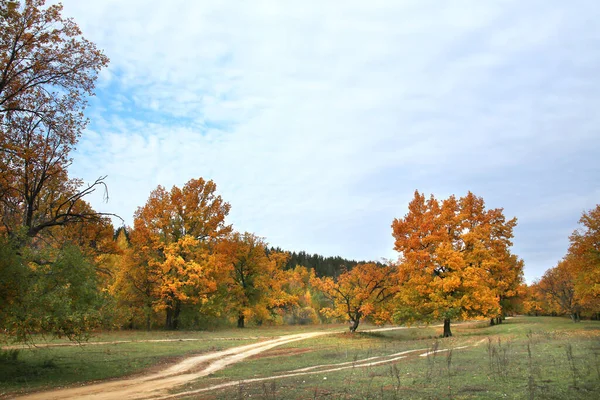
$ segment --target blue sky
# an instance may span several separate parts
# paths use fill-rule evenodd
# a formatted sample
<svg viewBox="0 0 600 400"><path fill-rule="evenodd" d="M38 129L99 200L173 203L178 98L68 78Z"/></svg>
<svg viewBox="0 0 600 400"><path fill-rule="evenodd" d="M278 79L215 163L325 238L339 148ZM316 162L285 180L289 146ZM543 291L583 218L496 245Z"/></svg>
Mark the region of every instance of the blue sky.
<svg viewBox="0 0 600 400"><path fill-rule="evenodd" d="M100 194L90 199L96 209L118 213L131 225L134 210L145 203L150 191L160 184L168 188L198 177L215 180L220 194L233 206L228 220L237 230L255 232L276 247L358 259L396 258L390 226L393 219L404 216L415 189L441 198L464 195L469 190L484 198L489 208L503 207L507 216L519 218L513 250L526 261L525 276L530 283L563 256L581 213L600 203L600 119L598 111L600 100L600 1L379 1L218 1L107 0L92 2L64 0L64 15L73 17L88 37L112 59L109 67L100 74L97 91L86 112L92 122L80 141L70 173L91 182L100 175L108 175L110 201L105 205Z"/></svg>

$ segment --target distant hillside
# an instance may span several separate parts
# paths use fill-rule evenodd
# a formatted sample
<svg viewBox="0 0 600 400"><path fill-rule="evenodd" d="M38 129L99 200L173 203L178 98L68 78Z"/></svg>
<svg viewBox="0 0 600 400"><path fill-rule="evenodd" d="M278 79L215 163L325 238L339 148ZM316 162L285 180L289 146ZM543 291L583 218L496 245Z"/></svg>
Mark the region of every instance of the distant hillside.
<svg viewBox="0 0 600 400"><path fill-rule="evenodd" d="M290 252L290 258L284 268L289 269L296 267L297 265L301 265L311 269L314 269L317 276L328 276L333 277L338 276L345 270L349 270L358 264L369 262L373 262L374 261L361 261L349 260L338 256L332 257L327 257L317 254L310 254L304 251L298 252ZM286 251L280 248L273 248L272 246L271 251ZM379 262L375 262L377 264L382 264Z"/></svg>

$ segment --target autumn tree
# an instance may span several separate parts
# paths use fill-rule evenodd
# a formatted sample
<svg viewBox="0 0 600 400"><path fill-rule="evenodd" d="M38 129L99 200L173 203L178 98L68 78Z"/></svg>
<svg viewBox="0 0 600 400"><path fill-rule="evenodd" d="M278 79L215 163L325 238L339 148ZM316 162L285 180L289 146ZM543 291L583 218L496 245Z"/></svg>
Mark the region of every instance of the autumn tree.
<svg viewBox="0 0 600 400"><path fill-rule="evenodd" d="M494 282L496 277L506 274L512 269L518 270L509 273L518 277L523 264L510 262L509 248L511 244L512 231L517 219L506 220L501 209L486 210L483 200L470 192L458 200L453 196L440 202L432 196L428 199L417 191L409 205L409 211L403 218L394 220L392 224L395 248L400 254L398 273L400 289L396 298L397 304L396 319L400 321L423 320L428 321L440 319L444 321L444 338L452 335L450 327L451 320L478 317L496 317L501 313L500 297L507 294L511 286L503 287Z"/></svg>
<svg viewBox="0 0 600 400"><path fill-rule="evenodd" d="M86 187L80 180L69 178L67 170L71 162L70 154L87 123L83 113L87 96L92 95L98 72L107 65L109 59L90 42L83 38L75 22L61 17L61 5L45 7L43 0L10 1L0 0L0 227L4 256L0 271L4 283L12 289L0 292L0 303L4 304L3 327L20 339L37 332L49 332L72 337L90 327L97 313L97 295L96 261L88 250L94 246L80 247L69 229L84 222L91 222L96 226L105 224L105 215L96 212L84 201L84 197L105 183L102 177Z"/></svg>
<svg viewBox="0 0 600 400"><path fill-rule="evenodd" d="M545 295L548 306L547 312L570 315L573 321L578 322L583 312L588 312L597 315L600 311L600 204L593 209L584 213L578 223L582 226L575 230L570 237L570 244L567 254L557 265L546 272L537 285L540 291Z"/></svg>
<svg viewBox="0 0 600 400"><path fill-rule="evenodd" d="M574 287L576 299L584 309L596 314L600 314L600 205L596 205L596 207L588 211L583 213L579 221L580 227L574 231L570 237L570 246L568 252L567 257L572 263L575 270Z"/></svg>
<svg viewBox="0 0 600 400"><path fill-rule="evenodd" d="M313 324L319 322L319 317L317 313L321 308L322 296L321 292L313 285L314 279L316 277L315 270L301 265L297 265L293 268L283 270L283 291L288 294L287 308L284 310L285 314L286 322L292 324Z"/></svg>
<svg viewBox="0 0 600 400"><path fill-rule="evenodd" d="M251 233L241 233L235 232L224 240L220 242L217 250L219 259L218 268L220 272L221 296L218 300L222 302L226 312L236 316L238 328L244 328L248 318L253 317L259 322L269 319L272 311L278 308L284 307L295 300L293 296L284 291L284 272L283 267L287 260L287 253L268 251L267 246L263 239Z"/></svg>
<svg viewBox="0 0 600 400"><path fill-rule="evenodd" d="M547 270L539 282L539 288L551 305L551 310L559 314L569 314L574 322L579 322L582 307L576 296L575 289L575 284L577 276L576 266L571 258L565 258L558 263L554 268Z"/></svg>
<svg viewBox="0 0 600 400"><path fill-rule="evenodd" d="M28 236L33 237L46 228L98 217L98 213L77 210L78 202L98 186L104 185L103 177L83 189L81 181L68 178L67 169L71 162L70 154L87 123L83 113L86 103L86 96L92 95L98 72L108 64L108 58L91 43L81 36L81 32L73 20L61 17L62 5L54 5L44 8L44 0L9 1L1 0L0 5L0 115L0 203L4 228L10 233L23 226Z"/></svg>
<svg viewBox="0 0 600 400"><path fill-rule="evenodd" d="M333 308L326 308L321 311L326 315L344 319L350 322L350 331L355 332L363 318L371 316L376 322L387 322L391 316L388 310L383 307L385 302L394 295L396 287L393 280L394 272L390 266L379 266L373 263L367 264L359 264L350 270L344 272L336 279L330 277L314 278L312 282L333 304Z"/></svg>
<svg viewBox="0 0 600 400"><path fill-rule="evenodd" d="M217 289L210 272L211 264L209 259L216 243L230 233L232 227L225 224L225 218L231 207L216 194L216 183L199 178L190 180L181 188L174 186L169 192L160 185L151 193L147 203L136 211L134 218L134 228L131 234L132 250L134 254L123 273L132 280L135 290L147 297L147 301L151 301L153 309L165 312L165 328L177 330L182 304L200 304L206 300L208 295Z"/></svg>

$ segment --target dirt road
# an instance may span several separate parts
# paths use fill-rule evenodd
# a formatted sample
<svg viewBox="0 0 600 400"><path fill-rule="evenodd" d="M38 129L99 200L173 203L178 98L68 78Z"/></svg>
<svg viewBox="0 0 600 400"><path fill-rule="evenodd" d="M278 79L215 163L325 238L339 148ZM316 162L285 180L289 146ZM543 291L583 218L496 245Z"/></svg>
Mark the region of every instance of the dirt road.
<svg viewBox="0 0 600 400"><path fill-rule="evenodd" d="M118 400L131 399L165 399L179 397L183 395L190 395L240 384L240 380L189 391L185 391L183 387L181 393L170 395L169 390L185 385L247 358L288 343L330 334L339 333L335 331L315 332L288 335L247 345L240 346L220 351L189 357L161 371L147 375L104 382L77 387L32 393L18 398L33 400L86 399ZM417 349L389 355L370 358L347 363L314 366L289 372L275 376L243 380L247 383L295 376L337 371L349 368L371 366L395 361L406 357L411 353L417 353L421 356L427 355L427 349ZM404 327L370 329L369 331L400 329L407 329ZM446 351L449 349L440 349L435 352Z"/></svg>
<svg viewBox="0 0 600 400"><path fill-rule="evenodd" d="M183 385L222 369L229 365L278 346L292 342L334 333L335 332L313 332L307 333L288 335L273 339L220 351L187 358L178 363L159 372L144 376L124 379L71 388L39 392L19 397L19 399L44 400L75 399L101 399L105 400L114 399L122 400L127 399L143 399L164 397L170 389Z"/></svg>

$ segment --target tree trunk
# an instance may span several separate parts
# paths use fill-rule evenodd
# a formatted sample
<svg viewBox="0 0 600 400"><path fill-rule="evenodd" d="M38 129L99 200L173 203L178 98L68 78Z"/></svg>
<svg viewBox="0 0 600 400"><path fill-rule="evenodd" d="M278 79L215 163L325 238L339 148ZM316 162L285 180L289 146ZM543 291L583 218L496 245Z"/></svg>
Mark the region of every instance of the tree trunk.
<svg viewBox="0 0 600 400"><path fill-rule="evenodd" d="M491 318L490 322L490 326L494 326L495 324L495 318Z"/></svg>
<svg viewBox="0 0 600 400"><path fill-rule="evenodd" d="M245 318L242 312L238 314L238 318L237 327L240 328L244 328L245 326Z"/></svg>
<svg viewBox="0 0 600 400"><path fill-rule="evenodd" d="M148 303L146 306L146 330L149 331L151 330L151 322L152 310L152 306L150 302L148 302Z"/></svg>
<svg viewBox="0 0 600 400"><path fill-rule="evenodd" d="M451 337L452 335L450 327L450 319L446 318L448 319L444 319L444 326L443 337Z"/></svg>
<svg viewBox="0 0 600 400"><path fill-rule="evenodd" d="M166 310L165 329L167 330L171 330L173 325L173 311L171 308L167 308Z"/></svg>
<svg viewBox="0 0 600 400"><path fill-rule="evenodd" d="M176 301L172 302L171 306L166 309L165 329L170 330L176 330L178 326L178 319L181 309L181 302L176 300Z"/></svg>
<svg viewBox="0 0 600 400"><path fill-rule="evenodd" d="M503 320L503 318L501 317L497 317L496 320L496 324L502 324Z"/></svg>
<svg viewBox="0 0 600 400"><path fill-rule="evenodd" d="M177 330L178 329L179 317L181 310L181 302L176 300L175 305L173 312L173 316L172 327L173 330Z"/></svg>
<svg viewBox="0 0 600 400"><path fill-rule="evenodd" d="M359 324L360 319L358 318L356 318L351 320L351 324L349 330L350 328L350 332L354 333L357 329Z"/></svg>

